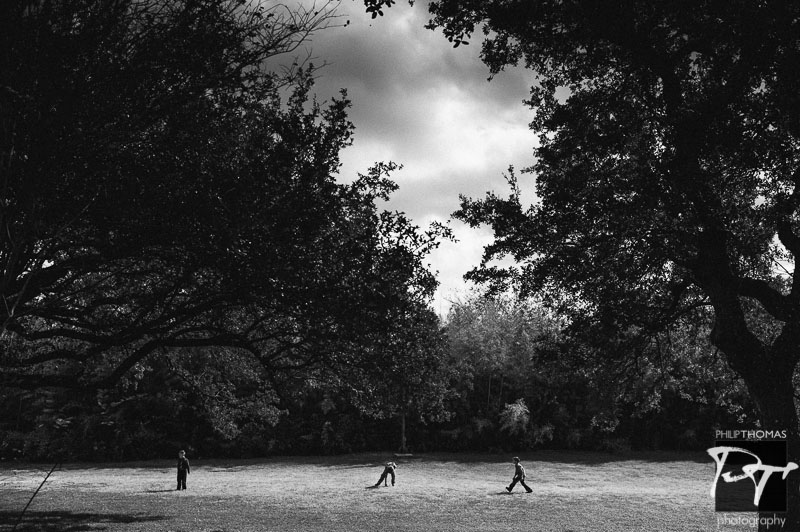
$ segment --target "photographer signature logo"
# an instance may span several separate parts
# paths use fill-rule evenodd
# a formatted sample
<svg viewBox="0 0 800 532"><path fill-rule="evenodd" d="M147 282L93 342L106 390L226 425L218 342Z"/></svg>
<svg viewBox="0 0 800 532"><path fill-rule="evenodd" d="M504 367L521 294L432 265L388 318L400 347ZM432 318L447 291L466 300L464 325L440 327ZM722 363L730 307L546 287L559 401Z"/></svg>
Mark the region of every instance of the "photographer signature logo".
<svg viewBox="0 0 800 532"><path fill-rule="evenodd" d="M782 467L764 464L758 455L742 447L717 446L706 450L708 454L713 458L716 464L716 472L710 493L711 497L715 497L717 485L720 478L729 483L737 482L749 478L754 484L754 491L753 506L758 507L767 482L773 473L781 473L784 481L792 470L798 469L799 465L791 461ZM742 475L735 475L730 471L723 473L728 457L732 453L743 453L752 457L755 461L741 467ZM756 476L758 472L762 473L757 480Z"/></svg>
<svg viewBox="0 0 800 532"><path fill-rule="evenodd" d="M710 493L715 502L715 511L720 512L786 512L788 501L788 475L800 467L797 463L789 462L787 431L783 430L719 430L715 431L715 446L706 450L715 463L715 474Z"/></svg>

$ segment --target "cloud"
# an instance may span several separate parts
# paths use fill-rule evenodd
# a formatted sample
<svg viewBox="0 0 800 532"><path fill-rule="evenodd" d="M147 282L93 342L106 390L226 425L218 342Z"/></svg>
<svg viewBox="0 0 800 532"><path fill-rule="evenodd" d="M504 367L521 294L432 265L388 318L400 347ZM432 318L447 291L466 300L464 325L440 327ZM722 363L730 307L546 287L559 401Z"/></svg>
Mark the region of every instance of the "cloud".
<svg viewBox="0 0 800 532"><path fill-rule="evenodd" d="M351 21L347 27L329 29L316 34L312 43L313 55L328 65L320 71L315 90L320 101L338 94L339 88L346 88L352 103L350 117L356 127L353 145L342 152L341 180L347 181L364 172L377 161L393 161L403 165L403 169L393 176L401 187L387 207L405 212L421 227L432 221L446 221L459 204L458 194L479 198L491 189L504 196L508 188L503 176L510 164L520 168L532 165L535 138L528 126L534 114L521 102L528 97L532 75L523 69L511 69L488 81L489 70L479 59L480 42L454 49L441 34L423 28L428 16L423 4L418 3L413 7L400 3L386 11L386 16L373 19L363 12L363 3L343 3L344 18ZM483 246L492 240L489 229L474 230L454 222L459 244L445 243L431 258L432 267L440 273L441 288L434 303L435 310L445 313L454 294L469 289L461 278L465 272L479 263Z"/></svg>

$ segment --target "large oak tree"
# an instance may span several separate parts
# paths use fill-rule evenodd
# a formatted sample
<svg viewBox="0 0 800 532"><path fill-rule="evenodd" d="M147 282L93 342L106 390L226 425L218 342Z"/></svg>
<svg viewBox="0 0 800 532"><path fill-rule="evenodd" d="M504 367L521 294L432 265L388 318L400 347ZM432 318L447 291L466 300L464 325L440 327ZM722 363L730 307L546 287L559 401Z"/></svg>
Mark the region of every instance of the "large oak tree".
<svg viewBox="0 0 800 532"><path fill-rule="evenodd" d="M486 249L485 263L471 275L479 281L516 281L523 291L562 295L588 313L619 329L634 326L646 334L663 328L693 306L706 305L714 311L710 339L745 382L760 412L762 426L790 432L790 459L800 463L800 436L793 378L800 358L800 277L794 268L800 249L800 7L792 1L734 1L460 0L431 1L432 24L458 46L483 34L482 57L494 74L518 63L530 69L533 87L530 105L537 111L532 127L539 137L534 173L539 202L530 208L520 203L519 184L512 174L512 196L463 201L459 217L473 224L491 224L496 241ZM790 475L791 497L788 529L800 529L800 475ZM521 266L504 271L488 266L490 258L511 254ZM772 321L769 327L753 327L751 304ZM376 14L388 2L370 0L365 5ZM776 282L777 272L788 282Z"/></svg>
<svg viewBox="0 0 800 532"><path fill-rule="evenodd" d="M316 8L290 10L279 2L188 0L162 1L138 0L11 0L0 7L0 345L0 385L33 388L49 386L90 389L109 387L146 358L174 349L222 346L252 355L270 373L352 363L349 348L390 322L394 313L429 297L435 282L421 260L435 242L438 231L422 233L400 215L380 212L375 204L396 188L386 177L392 165L381 165L347 185L337 182L340 149L349 144L352 131L345 95L322 106L311 97L313 67L291 63L291 54L309 33L337 22L332 2Z"/></svg>

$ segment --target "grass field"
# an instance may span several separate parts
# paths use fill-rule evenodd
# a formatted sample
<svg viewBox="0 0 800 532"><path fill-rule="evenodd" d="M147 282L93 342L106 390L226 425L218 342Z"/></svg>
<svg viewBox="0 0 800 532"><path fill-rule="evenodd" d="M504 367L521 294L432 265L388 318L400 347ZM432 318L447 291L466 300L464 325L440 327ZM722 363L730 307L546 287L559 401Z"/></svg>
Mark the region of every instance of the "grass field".
<svg viewBox="0 0 800 532"><path fill-rule="evenodd" d="M193 460L187 491L175 492L174 460L119 464L68 464L55 471L29 508L16 530L58 532L105 530L127 532L161 531L178 532L313 531L501 531L508 530L612 532L642 530L664 531L755 530L747 525L719 525L709 493L715 466L703 453L614 455L587 453L546 452L521 455L533 493L527 495L519 485L511 495L504 490L514 472L509 456L487 455L426 455L398 462L397 486L373 488L390 454L248 460ZM49 466L0 466L0 530L12 530L20 512L47 473Z"/></svg>

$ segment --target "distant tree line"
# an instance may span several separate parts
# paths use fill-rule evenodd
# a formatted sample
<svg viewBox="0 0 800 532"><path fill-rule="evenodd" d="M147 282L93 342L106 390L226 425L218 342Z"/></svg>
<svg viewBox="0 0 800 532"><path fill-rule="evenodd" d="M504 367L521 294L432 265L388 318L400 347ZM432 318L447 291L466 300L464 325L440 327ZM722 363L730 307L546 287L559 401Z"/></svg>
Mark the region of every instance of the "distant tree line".
<svg viewBox="0 0 800 532"><path fill-rule="evenodd" d="M229 349L176 350L138 366L113 388L81 396L52 389L4 390L2 399L0 453L4 459L52 459L55 455L84 460L138 459L168 456L178 447L191 449L195 455L246 457L280 454L324 454L401 449L403 442L410 451L467 451L490 452L542 449L583 449L615 452L633 449L699 450L713 444L713 430L754 421L754 410L741 380L734 376L702 334L703 315L694 316L677 328L642 345L641 339L623 336L599 343L536 302L477 295L454 305L444 323L424 311L426 323L415 323L419 341L398 340L398 353L370 358L375 367L334 374L326 368L275 378L265 388L259 368L248 355ZM400 412L406 415L407 442L401 441Z"/></svg>

